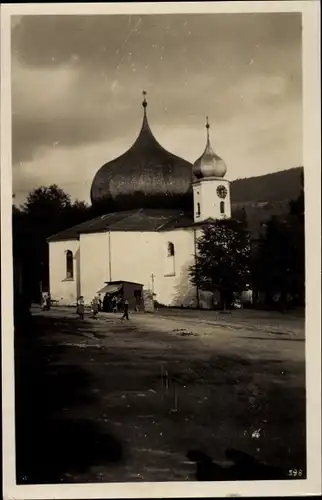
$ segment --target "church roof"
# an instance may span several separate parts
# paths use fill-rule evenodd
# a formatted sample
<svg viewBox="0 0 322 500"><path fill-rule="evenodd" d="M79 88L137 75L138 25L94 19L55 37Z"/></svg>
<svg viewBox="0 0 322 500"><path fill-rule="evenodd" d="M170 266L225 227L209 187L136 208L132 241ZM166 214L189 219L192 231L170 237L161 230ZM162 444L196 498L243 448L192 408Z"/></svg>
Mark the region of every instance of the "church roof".
<svg viewBox="0 0 322 500"><path fill-rule="evenodd" d="M91 197L92 205L101 213L142 208L158 209L162 208L188 210L192 210L192 164L185 160L169 152L162 147L155 138L149 125L146 111L147 105L144 91L143 107L144 111L141 130L134 144L124 154L102 166L95 175L91 188Z"/></svg>
<svg viewBox="0 0 322 500"><path fill-rule="evenodd" d="M117 231L168 231L181 228L196 227L216 221L210 219L202 222L194 223L192 214L178 210L163 210L139 209L137 210L117 212L103 215L87 221L58 233L48 238L48 242L72 240L78 240L80 234L85 234L98 232ZM285 213L288 205L283 205L267 210L260 209L257 207L251 207L241 204L236 203L232 205L232 217L238 219L243 218L241 212L242 208L244 207L247 219L248 227L253 239L257 239L263 230L263 221L268 219L273 215L280 216Z"/></svg>
<svg viewBox="0 0 322 500"><path fill-rule="evenodd" d="M58 241L75 240L79 239L79 234L85 234L112 231L141 231L146 232L167 231L179 228L188 227L193 225L193 219L192 214L183 212L179 210L138 209L136 210L116 212L103 215L82 223L52 236L47 239L48 242Z"/></svg>

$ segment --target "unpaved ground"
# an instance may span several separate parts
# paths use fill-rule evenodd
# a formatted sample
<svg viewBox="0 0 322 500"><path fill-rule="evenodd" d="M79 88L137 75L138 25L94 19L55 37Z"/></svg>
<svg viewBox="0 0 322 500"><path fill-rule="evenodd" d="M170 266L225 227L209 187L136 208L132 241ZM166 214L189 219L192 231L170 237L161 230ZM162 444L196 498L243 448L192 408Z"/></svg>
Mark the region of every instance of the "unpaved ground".
<svg viewBox="0 0 322 500"><path fill-rule="evenodd" d="M17 347L17 363L18 425L18 478L20 482L93 481L162 481L194 479L195 466L185 458L188 449L198 449L210 455L217 464L226 465L225 451L229 448L240 450L263 462L279 467L287 473L288 468L305 470L305 406L304 323L302 317L246 311L223 315L190 311L159 311L156 315L132 314L129 321L120 321L119 316L103 314L96 321L87 317L82 323L72 310L57 309L44 314L35 309L29 333L21 335Z"/></svg>

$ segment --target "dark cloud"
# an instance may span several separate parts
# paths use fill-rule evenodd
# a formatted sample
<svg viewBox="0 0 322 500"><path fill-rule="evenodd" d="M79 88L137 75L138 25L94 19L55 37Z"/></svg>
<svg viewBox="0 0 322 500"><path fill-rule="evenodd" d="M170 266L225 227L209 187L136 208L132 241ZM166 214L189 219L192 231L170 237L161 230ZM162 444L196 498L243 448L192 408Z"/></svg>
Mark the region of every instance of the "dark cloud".
<svg viewBox="0 0 322 500"><path fill-rule="evenodd" d="M75 146L89 142L94 142L109 138L109 131L115 133L108 121L101 116L91 117L88 127L80 126L78 117L58 117L52 121L45 118L41 119L33 119L31 123L27 118L20 119L16 115L13 118L13 160L15 163L32 159L36 148L40 145L44 148L50 146L57 144L61 147Z"/></svg>
<svg viewBox="0 0 322 500"><path fill-rule="evenodd" d="M139 16L119 15L71 16L59 15L25 16L12 24L12 96L13 118L13 160L15 164L28 163L29 176L33 160L38 169L38 157L48 158L52 155L53 147L67 151L96 145L106 152L107 160L116 143L122 142L124 149L130 146L138 132L142 117L140 92L145 87L149 95L149 119L153 129L159 131L164 143L191 161L204 145L196 145L197 140L202 141L205 115L210 115L216 134L223 142L222 149L227 149L232 140L222 134L234 135L234 142L244 148L238 155L255 152L260 155L257 143L270 148L270 154L280 155L281 164L292 147L292 136L285 139L284 152L278 138L281 134L275 116L277 112L286 114L295 107L300 121L302 85L301 74L301 14L293 13L266 14L159 15ZM245 156L242 160L244 177L248 175L247 168L251 169L251 159ZM263 121L267 124L267 136L263 140L261 129ZM23 170L19 169L19 182L23 182ZM65 167L72 172L76 165L70 164ZM234 124L238 122L243 125L237 130Z"/></svg>
<svg viewBox="0 0 322 500"><path fill-rule="evenodd" d="M241 63L258 44L268 54L275 55L271 61L271 56L262 60L261 69L270 71L272 65L276 71L276 59L284 50L297 49L300 42L301 14L287 13L267 14L156 15L142 16L117 15L73 16L26 16L12 29L12 50L24 64L51 68L56 65L69 63L74 54L78 54L83 64L101 67L102 63L108 66L117 64L128 40L130 42L126 48L132 51L132 55L153 65L153 60L157 55L154 49L162 46L166 54L169 50L172 55L172 66L176 68L178 63L185 64L185 60L176 57L188 52L193 67L199 59L211 65L215 60L225 66L224 55L231 55L236 63ZM280 57L280 65L285 62Z"/></svg>

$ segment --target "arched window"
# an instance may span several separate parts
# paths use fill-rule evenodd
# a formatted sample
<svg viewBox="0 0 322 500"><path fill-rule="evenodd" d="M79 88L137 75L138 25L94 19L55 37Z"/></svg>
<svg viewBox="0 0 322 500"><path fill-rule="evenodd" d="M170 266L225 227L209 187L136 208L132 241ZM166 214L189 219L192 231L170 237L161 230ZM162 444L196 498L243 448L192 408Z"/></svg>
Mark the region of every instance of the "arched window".
<svg viewBox="0 0 322 500"><path fill-rule="evenodd" d="M73 279L73 255L72 251L68 250L67 249L66 256L66 278L69 279Z"/></svg>
<svg viewBox="0 0 322 500"><path fill-rule="evenodd" d="M174 249L174 244L172 242L168 242L168 257L173 257L175 252Z"/></svg>
<svg viewBox="0 0 322 500"><path fill-rule="evenodd" d="M221 214L225 214L225 205L224 201L221 201L220 204L220 212Z"/></svg>
<svg viewBox="0 0 322 500"><path fill-rule="evenodd" d="M167 246L167 253L165 267L165 276L174 276L175 274L175 248L173 243L168 241Z"/></svg>
<svg viewBox="0 0 322 500"><path fill-rule="evenodd" d="M197 206L196 216L200 216L201 212L200 208L200 204L198 201Z"/></svg>

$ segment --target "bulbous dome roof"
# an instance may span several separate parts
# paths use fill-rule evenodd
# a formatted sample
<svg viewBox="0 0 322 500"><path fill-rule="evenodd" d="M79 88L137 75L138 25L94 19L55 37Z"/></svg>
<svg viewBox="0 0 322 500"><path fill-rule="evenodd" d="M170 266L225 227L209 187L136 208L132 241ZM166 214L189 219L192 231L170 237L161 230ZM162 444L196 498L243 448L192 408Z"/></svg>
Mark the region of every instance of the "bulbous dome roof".
<svg viewBox="0 0 322 500"><path fill-rule="evenodd" d="M197 179L205 178L210 177L224 177L227 171L227 167L223 159L216 154L213 150L210 143L209 132L210 124L209 126L208 117L206 125L207 131L207 140L206 147L203 153L195 162L193 166L193 173Z"/></svg>
<svg viewBox="0 0 322 500"><path fill-rule="evenodd" d="M163 208L187 210L192 210L192 164L185 160L165 150L157 141L153 135L148 123L146 111L147 104L144 91L143 109L144 113L142 127L138 137L130 149L120 156L102 166L93 179L91 190L91 199L93 207L100 212L106 212L122 210L130 210L140 208Z"/></svg>

